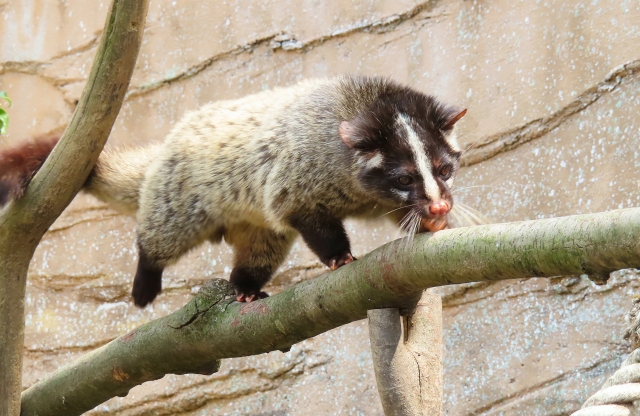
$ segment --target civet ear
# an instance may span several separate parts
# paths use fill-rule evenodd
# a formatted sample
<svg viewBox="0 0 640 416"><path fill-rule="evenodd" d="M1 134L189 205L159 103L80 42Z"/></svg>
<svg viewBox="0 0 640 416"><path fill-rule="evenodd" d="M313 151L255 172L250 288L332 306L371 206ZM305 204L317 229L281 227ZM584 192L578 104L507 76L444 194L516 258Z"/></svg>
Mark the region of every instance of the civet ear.
<svg viewBox="0 0 640 416"><path fill-rule="evenodd" d="M449 130L453 129L454 125L466 114L467 110L468 109L464 109L456 113L451 117L447 120L441 128L443 130Z"/></svg>
<svg viewBox="0 0 640 416"><path fill-rule="evenodd" d="M349 148L355 148L358 142L358 139L356 133L356 128L351 122L347 121L343 121L339 127L339 133L342 140Z"/></svg>

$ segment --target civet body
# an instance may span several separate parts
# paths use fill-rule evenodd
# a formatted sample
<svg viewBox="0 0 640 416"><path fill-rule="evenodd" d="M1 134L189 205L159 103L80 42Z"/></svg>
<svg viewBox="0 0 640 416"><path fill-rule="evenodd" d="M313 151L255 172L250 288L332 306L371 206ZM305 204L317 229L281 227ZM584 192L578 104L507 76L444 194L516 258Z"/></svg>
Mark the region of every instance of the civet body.
<svg viewBox="0 0 640 416"><path fill-rule="evenodd" d="M460 151L453 127L466 111L442 104L433 97L383 78L344 76L337 78L305 81L291 87L274 89L235 100L213 102L187 114L171 131L162 143L145 147L104 151L85 185L86 190L121 211L135 214L138 222L137 237L139 260L132 293L136 305L145 306L160 292L162 271L190 250L207 240L217 244L223 239L234 249L234 266L230 277L239 301L249 301L267 296L261 289L286 257L295 238L300 235L322 262L333 269L354 261L343 222L346 217L370 216L391 210L409 233L446 226L445 216L454 205L450 190L459 163ZM0 155L7 162L4 172L0 168L0 202L19 197L54 145L56 140L29 143Z"/></svg>

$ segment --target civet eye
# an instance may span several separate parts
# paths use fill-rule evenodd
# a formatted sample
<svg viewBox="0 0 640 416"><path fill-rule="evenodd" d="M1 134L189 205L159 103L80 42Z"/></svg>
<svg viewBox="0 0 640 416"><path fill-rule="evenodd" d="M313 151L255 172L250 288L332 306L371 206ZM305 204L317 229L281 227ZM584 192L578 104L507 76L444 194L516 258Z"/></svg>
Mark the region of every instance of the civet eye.
<svg viewBox="0 0 640 416"><path fill-rule="evenodd" d="M451 171L451 166L449 165L444 165L440 170L439 175L443 177L446 177L450 175Z"/></svg>
<svg viewBox="0 0 640 416"><path fill-rule="evenodd" d="M401 185L406 186L412 184L414 180L413 179L411 176L406 176L400 176L397 180Z"/></svg>

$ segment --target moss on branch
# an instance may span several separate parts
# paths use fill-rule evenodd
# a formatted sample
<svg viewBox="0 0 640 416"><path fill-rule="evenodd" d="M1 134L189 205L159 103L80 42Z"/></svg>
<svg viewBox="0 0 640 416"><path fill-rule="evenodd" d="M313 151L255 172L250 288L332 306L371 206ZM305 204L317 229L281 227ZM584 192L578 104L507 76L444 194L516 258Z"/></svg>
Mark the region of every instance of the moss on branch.
<svg viewBox="0 0 640 416"><path fill-rule="evenodd" d="M579 274L605 275L618 269L640 267L640 208L603 213L524 222L445 230L432 235L420 235L409 245L397 241L378 248L358 261L311 280L300 283L272 297L247 304L234 302L231 289L226 281L214 280L205 285L193 299L177 312L149 323L72 363L26 390L22 395L23 415L78 415L116 395L123 395L134 385L161 377L166 373L193 373L208 374L216 370L218 359L245 356L285 349L296 343L347 323L366 317L367 309L400 308L414 305L423 289L442 285L521 278Z"/></svg>

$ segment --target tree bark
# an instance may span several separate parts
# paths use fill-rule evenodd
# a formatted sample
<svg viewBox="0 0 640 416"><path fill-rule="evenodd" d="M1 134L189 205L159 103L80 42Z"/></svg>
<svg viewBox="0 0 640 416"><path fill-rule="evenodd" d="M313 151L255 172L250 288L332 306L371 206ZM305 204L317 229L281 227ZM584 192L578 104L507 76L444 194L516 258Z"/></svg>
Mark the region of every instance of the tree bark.
<svg viewBox="0 0 640 416"><path fill-rule="evenodd" d="M400 316L400 309L376 309L368 311L370 342L377 385L385 416L442 416L443 384L443 369L442 304L440 295L425 291L413 312L406 316Z"/></svg>
<svg viewBox="0 0 640 416"><path fill-rule="evenodd" d="M215 359L245 356L286 349L298 342L344 324L364 318L370 309L413 307L425 288L453 284L531 277L585 274L604 276L615 270L640 266L640 208L605 213L523 222L444 230L432 235L418 235L410 245L396 241L379 248L357 261L322 276L298 284L272 297L250 303L235 303L227 281L217 280L209 282L193 299L177 312L147 324L66 366L47 378L35 384L23 393L23 415L78 415L116 395L123 395L135 384L160 377L163 373L210 372L216 370Z"/></svg>
<svg viewBox="0 0 640 416"><path fill-rule="evenodd" d="M81 188L94 165L107 139L120 108L131 77L141 41L146 15L148 0L113 0L100 43L87 84L69 125L52 153L32 181L24 196L7 207L0 214L0 334L0 414L14 416L20 413L22 354L24 340L24 299L28 265L37 245L48 228L62 212Z"/></svg>

